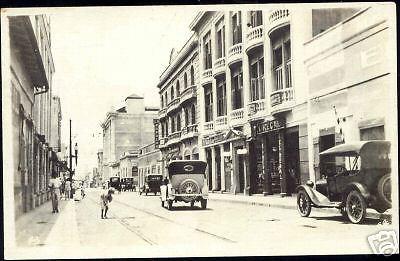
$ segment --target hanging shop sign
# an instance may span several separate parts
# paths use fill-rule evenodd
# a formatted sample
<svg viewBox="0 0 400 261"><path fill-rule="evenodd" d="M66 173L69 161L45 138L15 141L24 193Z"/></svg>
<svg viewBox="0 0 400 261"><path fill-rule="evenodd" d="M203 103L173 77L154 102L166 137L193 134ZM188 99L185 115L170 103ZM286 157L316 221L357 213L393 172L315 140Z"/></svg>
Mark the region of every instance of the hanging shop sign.
<svg viewBox="0 0 400 261"><path fill-rule="evenodd" d="M153 119L154 129L154 140L155 144L154 142L155 149L158 149L160 144L159 137L159 119Z"/></svg>
<svg viewBox="0 0 400 261"><path fill-rule="evenodd" d="M251 130L252 132L252 136L254 137L258 135L259 134L266 133L274 131L285 128L285 123L284 119L276 119L271 121L267 121L257 124L258 125L253 125Z"/></svg>

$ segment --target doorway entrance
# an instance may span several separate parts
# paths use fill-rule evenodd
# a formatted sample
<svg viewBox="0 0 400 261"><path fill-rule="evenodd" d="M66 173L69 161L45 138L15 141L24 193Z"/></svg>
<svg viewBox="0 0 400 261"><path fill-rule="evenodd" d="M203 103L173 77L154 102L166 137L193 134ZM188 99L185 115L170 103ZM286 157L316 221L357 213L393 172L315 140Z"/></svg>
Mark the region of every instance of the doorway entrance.
<svg viewBox="0 0 400 261"><path fill-rule="evenodd" d="M215 149L215 155L216 167L215 165L216 171L215 169L216 175L216 184L215 188L217 191L221 190L221 151L219 146L216 146Z"/></svg>
<svg viewBox="0 0 400 261"><path fill-rule="evenodd" d="M293 127L295 128L290 128L286 130L285 141L285 157L287 176L286 174L287 180L287 190L288 194L294 193L297 186L300 185L300 166L299 143L299 136L298 127Z"/></svg>
<svg viewBox="0 0 400 261"><path fill-rule="evenodd" d="M241 147L236 147L235 150L235 155L237 155L238 165L238 178L239 184L238 189L239 187L239 193L243 193L244 191L244 177L245 173L244 166L244 155L240 154L237 154L237 150L240 149L242 149L242 145Z"/></svg>
<svg viewBox="0 0 400 261"><path fill-rule="evenodd" d="M212 170L213 172L212 165L212 156L211 151L210 149L206 149L206 153L207 169L207 176L208 186L209 190L212 190Z"/></svg>

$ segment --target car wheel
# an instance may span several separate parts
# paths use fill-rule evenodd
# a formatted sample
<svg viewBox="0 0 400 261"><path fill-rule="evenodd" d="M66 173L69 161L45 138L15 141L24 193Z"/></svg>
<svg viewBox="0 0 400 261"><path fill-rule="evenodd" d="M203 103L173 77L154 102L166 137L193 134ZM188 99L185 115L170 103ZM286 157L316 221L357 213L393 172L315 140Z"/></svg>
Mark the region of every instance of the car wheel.
<svg viewBox="0 0 400 261"><path fill-rule="evenodd" d="M155 197L157 194L157 192L154 192Z"/></svg>
<svg viewBox="0 0 400 261"><path fill-rule="evenodd" d="M346 219L347 219L347 214L346 207L344 206L339 209L339 210L342 216Z"/></svg>
<svg viewBox="0 0 400 261"><path fill-rule="evenodd" d="M381 177L378 183L377 188L378 195L380 199L384 206L384 208L388 208L391 207L391 179L390 174L388 174L382 177Z"/></svg>
<svg viewBox="0 0 400 261"><path fill-rule="evenodd" d="M355 224L361 223L364 219L366 214L366 204L365 200L361 194L361 193L355 190L353 190L347 195L346 202L346 208L347 216L350 221Z"/></svg>
<svg viewBox="0 0 400 261"><path fill-rule="evenodd" d="M300 190L298 193L297 198L297 207L298 211L302 217L307 217L310 215L311 209L311 201L308 195L304 190Z"/></svg>
<svg viewBox="0 0 400 261"><path fill-rule="evenodd" d="M172 200L168 200L168 210L172 210L172 206L173 202Z"/></svg>
<svg viewBox="0 0 400 261"><path fill-rule="evenodd" d="M207 199L201 199L201 207L202 209L206 209L207 205Z"/></svg>

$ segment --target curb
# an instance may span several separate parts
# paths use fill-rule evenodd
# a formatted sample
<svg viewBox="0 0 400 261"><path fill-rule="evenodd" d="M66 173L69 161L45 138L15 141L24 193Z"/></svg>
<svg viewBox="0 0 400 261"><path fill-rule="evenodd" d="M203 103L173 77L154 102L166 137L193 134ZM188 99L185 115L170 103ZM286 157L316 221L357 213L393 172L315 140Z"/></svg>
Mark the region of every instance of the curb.
<svg viewBox="0 0 400 261"><path fill-rule="evenodd" d="M209 200L212 200L226 202L245 205L260 206L275 208L289 209L296 210L297 210L297 206L295 205L289 205L273 203L264 202L246 201L230 199L217 198L213 198L209 197ZM366 217L368 218L377 219L387 219L391 220L391 214L381 213L383 214L370 212L367 211ZM312 208L313 213L314 211L323 213L336 214L340 214L339 210L334 208Z"/></svg>

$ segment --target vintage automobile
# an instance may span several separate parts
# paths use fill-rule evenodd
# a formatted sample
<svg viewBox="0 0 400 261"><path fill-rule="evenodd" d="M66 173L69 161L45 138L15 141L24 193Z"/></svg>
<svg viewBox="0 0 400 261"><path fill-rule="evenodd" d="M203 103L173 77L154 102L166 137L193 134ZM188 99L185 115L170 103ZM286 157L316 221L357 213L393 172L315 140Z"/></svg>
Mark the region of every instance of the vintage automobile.
<svg viewBox="0 0 400 261"><path fill-rule="evenodd" d="M304 185L297 187L297 208L301 216L305 217L309 216L312 207L319 208L338 208L344 217L346 217L353 223L361 223L364 219L366 215L366 208L373 208L381 214L391 207L391 180L390 175L391 171L390 158L390 141L375 140L373 141L363 141L338 145L320 153L323 156L331 156L334 160L334 168L328 168L322 171L323 178L315 182L315 186L310 180Z"/></svg>
<svg viewBox="0 0 400 261"><path fill-rule="evenodd" d="M147 174L145 177L144 184L140 189L139 191L140 195L144 192L146 195L151 192L153 192L155 196L158 193L156 192L160 192L160 188L162 179L162 175L158 174Z"/></svg>
<svg viewBox="0 0 400 261"><path fill-rule="evenodd" d="M127 178L122 178L121 180L122 190L125 191L133 191L134 189L133 181L133 177L125 177Z"/></svg>
<svg viewBox="0 0 400 261"><path fill-rule="evenodd" d="M116 190L120 192L121 190L121 182L120 177L116 176L112 176L114 177L110 177L108 185L108 188L110 188L112 187Z"/></svg>
<svg viewBox="0 0 400 261"><path fill-rule="evenodd" d="M205 171L207 166L206 162L198 160L177 160L170 162L167 168L168 170L168 184L165 189L161 189L161 204L163 208L166 202L167 204L167 208L171 211L173 202L183 201L190 204L192 208L196 202L200 201L202 210L207 207L208 191L208 187L206 181Z"/></svg>

